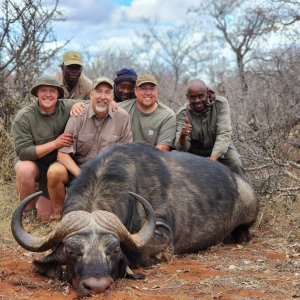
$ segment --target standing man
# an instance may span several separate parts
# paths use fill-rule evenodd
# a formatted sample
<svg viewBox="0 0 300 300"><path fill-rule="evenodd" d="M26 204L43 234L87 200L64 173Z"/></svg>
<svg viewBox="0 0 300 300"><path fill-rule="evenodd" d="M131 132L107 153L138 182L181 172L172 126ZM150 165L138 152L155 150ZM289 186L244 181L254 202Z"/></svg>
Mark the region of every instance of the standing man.
<svg viewBox="0 0 300 300"><path fill-rule="evenodd" d="M135 98L135 95L134 90L137 78L137 73L132 69L123 68L117 72L116 75L117 75L115 79L114 80L114 98L115 102L120 102L131 99Z"/></svg>
<svg viewBox="0 0 300 300"><path fill-rule="evenodd" d="M230 113L228 102L226 98L216 95L213 91L209 89L203 81L197 79L192 81L188 84L186 96L188 103L179 109L177 113L177 128L175 146L176 150L180 151L184 151L207 157L211 160L220 162L228 166L234 172L244 177L244 169L241 162L239 154L234 145L231 138L232 132Z"/></svg>
<svg viewBox="0 0 300 300"><path fill-rule="evenodd" d="M127 110L130 116L133 139L134 142L143 141L141 142L146 142L155 146L162 151L169 151L172 146L173 148L176 129L176 117L174 112L167 106L157 101L159 92L158 93L157 81L154 76L147 74L137 78L135 90L136 99L119 103L119 106Z"/></svg>
<svg viewBox="0 0 300 300"><path fill-rule="evenodd" d="M64 54L63 58L63 62L61 65L61 71L58 71L55 75L64 90L64 97L67 99L76 99L89 100L90 92L92 88L92 82L87 76L82 73L83 66L83 62L81 56L78 52L73 51L69 51Z"/></svg>
<svg viewBox="0 0 300 300"><path fill-rule="evenodd" d="M55 220L61 218L66 191L65 187L73 177L76 177L80 172L80 165L92 158L105 148L115 143L132 142L132 135L129 116L127 112L121 108L113 112L110 105L113 100L113 82L109 78L103 77L99 77L92 83L92 90L90 94L90 103L86 107L84 114L78 117L71 117L68 122L65 129L65 134L73 136L73 143L67 145L59 150L57 158L58 162L51 165L47 173L49 194L54 206L54 213L50 218Z"/></svg>
<svg viewBox="0 0 300 300"><path fill-rule="evenodd" d="M43 191L44 195L39 197L37 204L37 216L39 220L46 222L52 212L52 204L48 198L47 183L47 172L49 165L56 161L57 153L58 149L72 145L72 135L68 133L64 133L64 129L70 115L71 108L76 101L74 100L61 100L64 96L64 91L57 80L54 76L45 75L38 78L35 84L31 90L31 94L37 98L37 101L21 109L16 116L13 126L13 132L16 152L18 159L15 165L17 190L21 200L35 192L36 182L39 184L39 189ZM27 207L29 210L33 205L31 207Z"/></svg>

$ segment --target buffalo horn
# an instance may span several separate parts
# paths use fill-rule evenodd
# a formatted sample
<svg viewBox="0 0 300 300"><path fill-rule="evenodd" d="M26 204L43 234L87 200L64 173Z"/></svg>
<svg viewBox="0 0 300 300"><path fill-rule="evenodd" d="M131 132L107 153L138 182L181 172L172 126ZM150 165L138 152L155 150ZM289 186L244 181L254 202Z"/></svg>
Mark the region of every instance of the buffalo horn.
<svg viewBox="0 0 300 300"><path fill-rule="evenodd" d="M153 209L147 200L141 196L132 192L128 193L141 203L145 211L146 219L140 231L134 234L131 234L122 223L118 217L110 212L98 210L93 213L96 217L97 223L101 226L118 234L121 242L126 246L130 248L139 249L143 247L152 237L155 229L155 214Z"/></svg>
<svg viewBox="0 0 300 300"><path fill-rule="evenodd" d="M42 192L38 192L29 196L20 202L15 211L12 218L11 227L13 235L17 242L24 248L29 251L36 252L42 252L47 250L55 246L64 239L63 238L72 232L76 231L82 228L88 224L90 219L90 213L83 211L77 211L66 214L62 219L57 225L55 229L46 236L42 237L36 237L31 235L24 229L22 221L22 215L25 208L33 199L42 194Z"/></svg>

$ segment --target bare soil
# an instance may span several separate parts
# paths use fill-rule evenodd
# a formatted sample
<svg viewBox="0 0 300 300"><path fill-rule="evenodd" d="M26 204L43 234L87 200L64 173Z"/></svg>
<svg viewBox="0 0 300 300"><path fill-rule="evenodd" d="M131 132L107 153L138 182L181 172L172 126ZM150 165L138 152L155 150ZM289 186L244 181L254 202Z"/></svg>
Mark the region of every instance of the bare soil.
<svg viewBox="0 0 300 300"><path fill-rule="evenodd" d="M300 243L288 244L285 239L273 237L272 232L265 229L255 229L253 238L250 243L241 245L219 245L195 254L175 256L170 256L170 261L155 266L149 269L140 269L134 271L146 274L146 279L141 280L121 279L117 280L115 288L109 294L92 296L96 299L198 299L293 299L300 298ZM40 257L41 254L29 253L14 243L0 243L1 250L0 265L0 299L50 299L76 299L76 292L65 282L50 279L36 273L31 262L34 258Z"/></svg>
<svg viewBox="0 0 300 300"><path fill-rule="evenodd" d="M281 195L271 195L260 199L261 207L259 216L255 226L252 230L253 238L249 243L240 245L219 245L198 253L178 256L170 255L168 262L164 262L149 269L134 270L135 273L142 273L146 275L146 280L117 279L114 289L109 294L93 296L92 298L109 300L114 299L128 300L133 299L182 299L286 299L300 299L300 197L296 194L289 196ZM0 182L0 300L21 299L76 299L76 293L68 283L44 277L35 272L31 260L46 255L25 251L14 241L10 231L10 224L11 216L18 202L13 183L9 184ZM38 230L39 234L44 234L50 229L37 223L31 222L31 230Z"/></svg>

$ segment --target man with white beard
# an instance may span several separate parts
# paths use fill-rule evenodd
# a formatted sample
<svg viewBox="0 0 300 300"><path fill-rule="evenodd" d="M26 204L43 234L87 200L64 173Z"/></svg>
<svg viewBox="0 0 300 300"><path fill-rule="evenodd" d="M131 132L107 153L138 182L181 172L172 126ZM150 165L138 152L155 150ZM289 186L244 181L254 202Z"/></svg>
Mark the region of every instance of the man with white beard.
<svg viewBox="0 0 300 300"><path fill-rule="evenodd" d="M91 104L87 105L84 114L78 117L70 117L65 129L65 133L71 133L73 137L73 145L69 147L64 147L59 150L57 158L58 161L51 165L47 174L49 195L54 207L54 212L50 219L56 220L61 218L66 191L65 186L69 183L71 179L77 176L80 172L80 165L92 158L105 148L115 143L132 142L132 134L130 124L130 119L128 114L124 109L120 108L115 111L111 110L111 104L114 96L113 91L113 81L106 77L99 77L93 83L90 95Z"/></svg>

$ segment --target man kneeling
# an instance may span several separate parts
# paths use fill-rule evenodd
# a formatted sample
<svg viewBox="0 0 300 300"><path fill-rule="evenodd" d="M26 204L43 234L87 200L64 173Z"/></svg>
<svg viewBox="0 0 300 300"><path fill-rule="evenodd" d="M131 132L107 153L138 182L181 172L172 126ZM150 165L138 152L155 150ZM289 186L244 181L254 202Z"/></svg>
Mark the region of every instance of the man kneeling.
<svg viewBox="0 0 300 300"><path fill-rule="evenodd" d="M83 115L79 117L71 117L68 122L65 129L65 133L71 133L73 137L73 145L69 147L64 147L59 150L57 158L58 162L51 165L47 173L49 194L54 206L54 212L51 217L53 221L61 218L66 191L65 187L74 176L76 177L80 172L80 165L84 163L99 153L104 148L114 143L127 142L132 142L132 135L129 116L127 112L120 108L113 112L111 108L111 103L113 99L113 82L109 78L103 77L99 77L93 83L92 90L90 96L91 103L87 106Z"/></svg>

